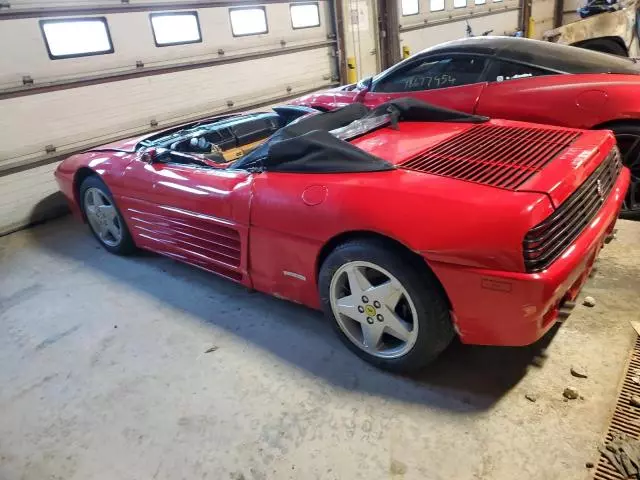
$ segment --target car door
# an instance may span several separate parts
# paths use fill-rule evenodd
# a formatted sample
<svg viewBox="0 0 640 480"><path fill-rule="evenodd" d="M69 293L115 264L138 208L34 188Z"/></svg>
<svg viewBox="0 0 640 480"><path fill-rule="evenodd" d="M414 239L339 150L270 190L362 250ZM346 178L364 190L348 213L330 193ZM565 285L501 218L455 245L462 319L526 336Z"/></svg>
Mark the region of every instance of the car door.
<svg viewBox="0 0 640 480"><path fill-rule="evenodd" d="M172 162L149 162L139 157L129 165L124 175L125 195L117 200L137 245L200 267L244 284L250 285L247 269L248 234L252 176L249 172L223 168L203 167Z"/></svg>
<svg viewBox="0 0 640 480"><path fill-rule="evenodd" d="M493 118L498 118L548 124L563 125L562 119L567 112L576 110L576 100L573 92L558 85L556 79L550 76L562 74L525 64L504 59L496 58L491 61L487 73L488 84L483 91L477 106L475 113Z"/></svg>
<svg viewBox="0 0 640 480"><path fill-rule="evenodd" d="M364 103L368 106L372 107L394 99L409 96L433 104L469 113L473 113L480 95L486 84L484 77L489 57L482 55L450 53L417 57L415 61L409 62L396 69L391 70L374 81L371 90L364 97Z"/></svg>

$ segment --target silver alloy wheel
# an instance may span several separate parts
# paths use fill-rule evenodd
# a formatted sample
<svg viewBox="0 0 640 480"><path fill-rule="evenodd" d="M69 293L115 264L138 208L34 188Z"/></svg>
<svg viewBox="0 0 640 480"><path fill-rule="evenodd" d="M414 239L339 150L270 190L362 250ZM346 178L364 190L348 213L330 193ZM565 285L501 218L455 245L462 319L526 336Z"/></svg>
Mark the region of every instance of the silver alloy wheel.
<svg viewBox="0 0 640 480"><path fill-rule="evenodd" d="M352 261L341 266L333 275L330 286L330 300L332 311L339 327L349 340L361 349L374 356L387 359L400 357L408 353L415 344L418 334L418 318L415 306L407 291L392 274L380 266L364 261Z"/></svg>
<svg viewBox="0 0 640 480"><path fill-rule="evenodd" d="M84 208L86 216L93 230L103 243L111 247L117 247L120 243L122 239L122 227L120 219L115 207L109 198L99 189L94 187L89 187L84 194Z"/></svg>

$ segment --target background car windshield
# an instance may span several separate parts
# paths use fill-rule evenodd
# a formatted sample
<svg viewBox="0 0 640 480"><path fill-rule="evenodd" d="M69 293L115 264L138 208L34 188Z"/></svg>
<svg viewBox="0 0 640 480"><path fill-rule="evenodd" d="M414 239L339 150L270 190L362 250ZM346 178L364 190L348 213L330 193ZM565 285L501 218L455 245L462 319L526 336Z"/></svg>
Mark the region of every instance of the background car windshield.
<svg viewBox="0 0 640 480"><path fill-rule="evenodd" d="M459 86L478 82L486 64L486 59L482 57L459 55L443 57L437 59L431 58L392 73L377 84L374 91L379 92L409 92Z"/></svg>

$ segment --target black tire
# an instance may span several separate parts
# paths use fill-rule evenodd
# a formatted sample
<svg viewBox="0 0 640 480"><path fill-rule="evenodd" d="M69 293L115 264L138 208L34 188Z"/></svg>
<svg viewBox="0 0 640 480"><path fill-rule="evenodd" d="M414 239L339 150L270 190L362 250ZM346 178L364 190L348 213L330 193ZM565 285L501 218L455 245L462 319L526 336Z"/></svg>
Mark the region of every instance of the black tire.
<svg viewBox="0 0 640 480"><path fill-rule="evenodd" d="M615 136L622 155L623 164L631 170L631 180L620 217L632 219L640 219L640 122L636 123L632 122L621 122L607 127L612 130Z"/></svg>
<svg viewBox="0 0 640 480"><path fill-rule="evenodd" d="M330 319L339 337L348 348L361 358L377 367L394 372L408 372L420 370L435 359L449 345L455 334L450 315L449 308L440 284L425 265L420 265L412 255L386 242L375 239L364 239L350 241L339 246L332 251L323 262L319 275L319 290L323 312ZM393 275L400 282L411 298L417 312L418 330L416 341L408 352L398 358L381 358L368 353L353 343L345 334L339 326L331 306L330 291L331 282L334 275L344 264L355 261L369 262L381 267Z"/></svg>
<svg viewBox="0 0 640 480"><path fill-rule="evenodd" d="M102 240L89 221L87 223L93 235L104 248L112 253L120 255L128 255L135 251L136 247L129 230L115 202L111 193L106 185L101 178L95 175L91 175L84 179L79 188L79 197L80 207L86 221L87 219L87 214L85 202L85 194L91 187L100 190L109 200L115 209L122 233L120 241L115 245L109 245Z"/></svg>
<svg viewBox="0 0 640 480"><path fill-rule="evenodd" d="M615 55L617 56L628 57L628 52L624 47L614 40L606 39L595 39L583 43L579 45L580 48L587 49L594 51Z"/></svg>

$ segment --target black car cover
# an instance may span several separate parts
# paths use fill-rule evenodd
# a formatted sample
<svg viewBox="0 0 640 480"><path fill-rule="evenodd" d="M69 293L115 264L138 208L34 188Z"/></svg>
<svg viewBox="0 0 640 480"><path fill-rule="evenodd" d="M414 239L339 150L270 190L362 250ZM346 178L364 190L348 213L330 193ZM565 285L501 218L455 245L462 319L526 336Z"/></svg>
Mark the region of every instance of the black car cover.
<svg viewBox="0 0 640 480"><path fill-rule="evenodd" d="M457 122L478 123L487 122L489 118L482 116L474 115L426 103L414 98L405 97L390 101L385 103L371 110L368 115L374 117L386 114L397 114L399 121L424 122Z"/></svg>
<svg viewBox="0 0 640 480"><path fill-rule="evenodd" d="M383 171L395 168L391 163L370 154L336 137L327 131L319 130L314 130L307 133L273 143L269 149L267 156L262 162L262 166L268 171L311 173L338 173Z"/></svg>
<svg viewBox="0 0 640 480"><path fill-rule="evenodd" d="M464 113L431 105L412 98L401 98L383 104L370 110L362 104L351 104L334 111L315 115L304 118L279 130L265 143L231 166L234 168L259 168L269 171L309 173L334 173L367 172L391 170L395 168L392 163L370 154L331 134L330 131L344 127L355 121L367 117L390 116L392 124L403 121L422 122L486 122L488 118Z"/></svg>

